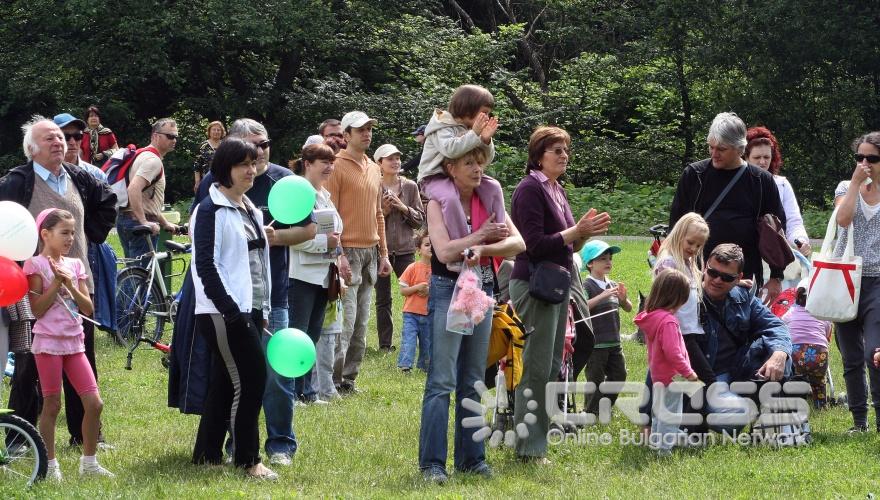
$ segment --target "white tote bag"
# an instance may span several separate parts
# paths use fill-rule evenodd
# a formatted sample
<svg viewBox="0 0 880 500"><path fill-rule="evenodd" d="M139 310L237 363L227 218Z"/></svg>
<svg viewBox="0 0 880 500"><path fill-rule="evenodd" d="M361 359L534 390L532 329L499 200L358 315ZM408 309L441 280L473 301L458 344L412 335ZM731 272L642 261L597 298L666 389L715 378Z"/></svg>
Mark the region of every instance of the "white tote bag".
<svg viewBox="0 0 880 500"><path fill-rule="evenodd" d="M846 322L857 318L862 272L862 257L854 255L853 230L852 223L848 229L845 249L841 257L833 257L832 245L838 225L836 221L837 207L831 215L820 254L813 256L813 267L810 274L810 283L806 305L806 310L818 319L836 322Z"/></svg>

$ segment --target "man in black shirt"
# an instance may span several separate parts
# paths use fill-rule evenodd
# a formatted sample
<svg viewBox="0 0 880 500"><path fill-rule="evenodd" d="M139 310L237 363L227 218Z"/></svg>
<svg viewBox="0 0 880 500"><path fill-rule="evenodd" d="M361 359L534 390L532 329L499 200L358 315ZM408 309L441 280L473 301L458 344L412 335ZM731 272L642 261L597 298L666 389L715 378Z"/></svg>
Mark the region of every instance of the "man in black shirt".
<svg viewBox="0 0 880 500"><path fill-rule="evenodd" d="M746 125L735 113L719 113L713 121L707 137L710 158L688 165L683 172L670 208L670 229L685 213L696 212L706 217L710 230L709 238L704 247L704 258L708 259L709 252L717 245L723 243L734 243L742 248L745 259L743 274L746 279L752 279L766 290L765 304L769 304L781 291L781 280L784 270L771 268L771 278L764 284L761 258L758 246L758 218L765 214L775 214L784 225L785 216L776 185L770 173L743 160L742 156L746 143ZM722 192L732 181L731 189L721 198ZM720 200L714 210L709 210Z"/></svg>

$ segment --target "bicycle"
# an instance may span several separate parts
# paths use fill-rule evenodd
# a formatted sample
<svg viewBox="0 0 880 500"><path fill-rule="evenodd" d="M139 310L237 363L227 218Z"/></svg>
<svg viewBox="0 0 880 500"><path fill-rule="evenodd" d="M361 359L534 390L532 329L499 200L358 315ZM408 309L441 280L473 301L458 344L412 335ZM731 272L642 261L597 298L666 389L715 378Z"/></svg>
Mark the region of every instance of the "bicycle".
<svg viewBox="0 0 880 500"><path fill-rule="evenodd" d="M189 252L192 245L179 243L169 240L164 242L167 252L157 252L152 243L150 226L142 225L132 228L132 236L147 238L149 250L145 255L132 259L122 259L125 266L117 275L116 309L118 327L115 336L118 343L129 349L126 369L131 369L131 360L133 353L142 341L153 345L161 340L166 326L174 323L179 298L177 293L171 292L166 285L165 278L180 276L185 271L163 275L161 265L165 262L184 262L183 257L173 257ZM180 235L188 232L186 226L181 226Z"/></svg>
<svg viewBox="0 0 880 500"><path fill-rule="evenodd" d="M0 437L4 438L0 442L0 481L4 482L11 481L19 482L24 486L31 486L37 481L45 478L48 464L48 459L45 444L35 427L24 419L12 414L12 409L0 409Z"/></svg>

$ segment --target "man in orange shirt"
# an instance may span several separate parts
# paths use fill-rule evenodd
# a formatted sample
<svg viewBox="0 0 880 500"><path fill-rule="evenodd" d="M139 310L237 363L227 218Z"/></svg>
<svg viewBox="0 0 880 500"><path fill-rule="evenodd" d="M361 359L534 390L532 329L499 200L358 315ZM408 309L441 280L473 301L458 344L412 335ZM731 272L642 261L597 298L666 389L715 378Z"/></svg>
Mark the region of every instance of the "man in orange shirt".
<svg viewBox="0 0 880 500"><path fill-rule="evenodd" d="M366 349L366 329L371 309L372 293L377 276L389 276L391 268L386 248L384 220L381 202L381 169L365 154L372 140L372 127L378 122L359 111L351 111L343 117L341 125L347 146L336 155L335 168L328 182L327 188L343 222L344 229L341 236L341 243L344 251L339 260L340 274L349 287L343 299L344 319L342 334L337 337L336 356L334 367L334 382L342 394L358 392L354 384Z"/></svg>

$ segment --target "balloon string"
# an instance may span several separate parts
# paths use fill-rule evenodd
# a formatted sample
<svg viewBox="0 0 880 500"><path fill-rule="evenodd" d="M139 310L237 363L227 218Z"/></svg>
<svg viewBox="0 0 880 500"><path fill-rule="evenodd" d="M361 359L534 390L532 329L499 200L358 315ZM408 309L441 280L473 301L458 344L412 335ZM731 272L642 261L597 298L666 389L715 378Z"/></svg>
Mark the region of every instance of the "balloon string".
<svg viewBox="0 0 880 500"><path fill-rule="evenodd" d="M275 222L275 219L274 219L267 224L268 227L272 227Z"/></svg>
<svg viewBox="0 0 880 500"><path fill-rule="evenodd" d="M270 331L264 328L263 331L268 335L270 336L268 337L272 337L273 335Z"/></svg>
<svg viewBox="0 0 880 500"><path fill-rule="evenodd" d="M102 326L101 324L94 320L82 314L77 311L73 311L62 299L60 302L63 307L74 317L78 316L83 319L97 326ZM29 289L29 293L39 296L42 296L43 294ZM66 286L62 285L62 287L70 293ZM54 301L56 301L60 298L57 294Z"/></svg>

